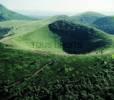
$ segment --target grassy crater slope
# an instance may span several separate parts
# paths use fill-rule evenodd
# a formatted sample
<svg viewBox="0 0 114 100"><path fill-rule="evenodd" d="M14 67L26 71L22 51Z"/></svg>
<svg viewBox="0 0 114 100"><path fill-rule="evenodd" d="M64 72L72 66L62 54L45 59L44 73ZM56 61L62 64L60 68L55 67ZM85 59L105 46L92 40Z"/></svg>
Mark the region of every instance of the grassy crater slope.
<svg viewBox="0 0 114 100"><path fill-rule="evenodd" d="M45 20L31 21L20 21L14 20L10 21L0 22L0 26L3 27L11 28L11 29L8 33L9 35L5 37L1 40L0 41L6 44L10 45L14 48L18 49L35 50L43 51L47 52L58 53L64 53L63 48L62 50L61 44L59 38L56 34L54 34L49 30L48 25L49 24L58 19L58 17L52 17L54 18L43 19Z"/></svg>
<svg viewBox="0 0 114 100"><path fill-rule="evenodd" d="M43 54L17 50L7 49L2 45L0 45L0 99L3 100L61 100L73 100L113 100L114 98L114 59L112 59L110 55L85 56L64 56Z"/></svg>
<svg viewBox="0 0 114 100"><path fill-rule="evenodd" d="M106 47L105 46L110 44L111 42L107 34L102 32L103 31L100 31L96 29L82 25L78 24L73 24L73 23L62 20L61 20L54 22L49 25L49 29L54 33L57 33L59 36L62 43L62 44L64 51L65 51L72 54L72 53L74 54L85 53L96 50L97 49L102 47Z"/></svg>
<svg viewBox="0 0 114 100"><path fill-rule="evenodd" d="M105 32L106 32L110 34L114 34L114 17L103 17L105 18L101 18L95 21L93 24L96 28L103 30Z"/></svg>

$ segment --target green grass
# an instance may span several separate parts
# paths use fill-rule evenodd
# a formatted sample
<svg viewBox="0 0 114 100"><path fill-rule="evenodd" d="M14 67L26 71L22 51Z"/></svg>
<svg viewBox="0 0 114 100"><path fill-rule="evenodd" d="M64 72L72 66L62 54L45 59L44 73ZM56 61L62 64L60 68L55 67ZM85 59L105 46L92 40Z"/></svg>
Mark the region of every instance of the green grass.
<svg viewBox="0 0 114 100"><path fill-rule="evenodd" d="M43 20L39 21L15 21L1 22L1 26L4 27L13 27L12 31L8 33L13 35L10 35L12 36L7 37L2 40L1 41L7 44L11 45L15 48L20 49L33 50L46 51L56 53L56 52L59 53L63 53L63 51L60 43L59 40L58 36L53 34L50 30L49 32L48 25L51 21L52 20Z"/></svg>
<svg viewBox="0 0 114 100"><path fill-rule="evenodd" d="M23 48L27 47L29 50L29 48L33 50L49 51L52 52L63 52L62 49L62 48L59 41L59 37L50 32L47 26L43 26L45 27L42 27L39 29L33 32L31 32L22 36L20 36L16 38L15 39L16 42L14 42L18 44L15 44L19 46L20 44L20 48L22 45L22 49Z"/></svg>
<svg viewBox="0 0 114 100"><path fill-rule="evenodd" d="M82 55L84 54L78 55L69 55L65 53L62 49L58 36L54 35L53 33L49 31L47 25L53 21L51 18L43 20L35 21L20 21L14 20L12 21L0 22L0 27L12 27L12 30L8 33L9 35L2 39L1 42L11 45L11 49L9 48L3 48L3 46L0 46L0 94L1 100L57 100L85 100L113 100L114 96L114 71L113 58L114 40L114 36L109 36L113 43L108 47L104 51L103 56L101 52L96 55L96 52L92 52L88 54ZM41 47L35 46L33 48L33 44L30 42L40 42L38 41L52 45L52 48L46 48L43 44ZM55 43L58 46L55 49Z"/></svg>
<svg viewBox="0 0 114 100"><path fill-rule="evenodd" d="M61 17L59 16L57 17L51 17L47 19L33 21L29 21L21 20L20 21L16 20L0 22L0 26L3 27L8 28L12 28L12 29L8 34L6 37L1 40L0 41L6 44L11 45L14 49L18 49L32 51L38 52L40 51L53 53L60 54L66 54L63 50L59 37L51 32L48 28L48 24L52 23L52 22L61 18ZM108 37L113 41L112 45L111 45L103 50L103 53L114 53L113 51L114 47L113 45L114 43L114 36L112 35L107 35L107 37ZM89 53L90 55L92 54L96 54L96 51L94 51ZM62 17L63 20L65 18L63 17Z"/></svg>
<svg viewBox="0 0 114 100"><path fill-rule="evenodd" d="M114 77L113 71L114 69L113 60L110 55L97 55L91 56L87 55L73 56L65 56L50 54L46 54L36 53L19 50L5 49L1 48L0 51L0 94L1 100L32 100L45 100L43 99L50 100L50 97L51 98L55 100L59 100L59 98L63 98L61 100L92 100L92 99L97 100L107 100L107 98L110 98L110 100L113 100L114 96L114 81L113 77ZM42 70L40 69L43 68Z"/></svg>

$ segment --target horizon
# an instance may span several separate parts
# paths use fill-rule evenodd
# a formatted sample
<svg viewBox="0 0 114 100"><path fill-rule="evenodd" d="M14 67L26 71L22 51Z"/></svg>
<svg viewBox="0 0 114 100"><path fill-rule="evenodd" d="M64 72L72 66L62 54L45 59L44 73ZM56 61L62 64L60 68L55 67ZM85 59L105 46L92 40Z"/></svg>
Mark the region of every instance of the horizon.
<svg viewBox="0 0 114 100"><path fill-rule="evenodd" d="M76 15L80 15L81 14L90 12L102 14L107 16L111 16L114 15L113 12L101 12L89 11L77 12L71 13L73 12L59 12L45 11L33 11L23 10L25 11L21 10L17 10L15 11L21 14L25 14L24 15L38 17L39 16L43 17L44 16L45 17L54 16L58 15L56 16L63 15L72 16Z"/></svg>
<svg viewBox="0 0 114 100"><path fill-rule="evenodd" d="M77 0L52 0L54 1L50 0L36 0L38 1L34 0L29 0L26 2L27 1L17 0L0 0L0 4L4 5L7 8L13 11L19 12L19 13L27 15L36 16L51 16L64 14L65 15L74 15L85 12L96 12L101 13L107 15L113 15L114 5L113 7L114 1L114 0L99 0L101 1L97 0L92 1L90 0L85 0L87 1L79 0L81 1Z"/></svg>

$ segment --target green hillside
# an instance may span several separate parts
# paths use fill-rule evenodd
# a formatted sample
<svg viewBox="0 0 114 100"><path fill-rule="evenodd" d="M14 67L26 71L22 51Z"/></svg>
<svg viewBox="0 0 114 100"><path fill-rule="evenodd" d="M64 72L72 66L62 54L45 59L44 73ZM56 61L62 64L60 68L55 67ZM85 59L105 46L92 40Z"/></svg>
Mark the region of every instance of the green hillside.
<svg viewBox="0 0 114 100"><path fill-rule="evenodd" d="M100 48L104 47L109 44L108 41L113 41L114 39L109 35L97 29L82 25L78 24L71 24L73 23L69 22L69 17L65 16L54 16L56 17L51 17L46 19L31 21L27 21L19 20L21 21L16 20L0 22L0 26L5 28L9 28L11 29L8 33L8 34L3 37L0 41L16 49L29 50L36 51L40 51L54 53L61 54L65 54L65 52L70 53L74 53L72 54L78 53L82 53L93 52L100 49ZM72 42L76 44L75 42L77 41L79 42L78 45L79 47L67 49L65 47L63 44L63 41L61 41L61 36L50 30L48 26L50 24L57 21L58 20L62 20L66 22L66 24L65 28L64 26L60 27L66 30L65 32L63 29L63 34L67 36L65 33L66 32L68 33L69 41ZM103 51L108 52L112 52L114 42L112 42L112 45L110 45ZM68 21L66 21L67 19ZM62 24L64 25L64 23ZM84 39L86 40L83 40Z"/></svg>
<svg viewBox="0 0 114 100"><path fill-rule="evenodd" d="M101 18L95 21L93 24L95 27L100 29L104 31L105 32L109 33L110 34L114 34L114 17L103 17L105 18Z"/></svg>
<svg viewBox="0 0 114 100"><path fill-rule="evenodd" d="M100 18L104 17L105 15L95 12L87 12L77 15L71 17L71 21L75 23L79 23L87 25L90 25L95 21Z"/></svg>
<svg viewBox="0 0 114 100"><path fill-rule="evenodd" d="M5 27L12 27L12 31L11 29L9 33L8 33L9 35L2 39L1 42L8 44L14 47L15 48L19 49L34 50L44 51L48 52L52 52L52 53L54 52L63 53L63 51L60 43L59 40L58 36L52 33L48 28L48 24L52 22L53 21L49 19L51 18L45 20L31 21L8 21L2 22L1 21L0 26Z"/></svg>
<svg viewBox="0 0 114 100"><path fill-rule="evenodd" d="M66 37L65 38L68 36L69 41L66 41L65 45L64 44L65 41L61 41L62 36L58 35L59 34L54 34L54 32L49 29L48 25L54 23L52 22L56 22L57 19L53 19L49 18L47 19L35 21L11 21L1 22L0 25L3 27L12 27L12 28L5 37L6 38L1 39L1 43L2 42L11 46L12 46L17 49L35 50L48 52L55 53L59 53L63 54L65 53L64 51L71 53L86 53L92 51L94 51L99 48L104 47L109 44L110 38L109 40L109 36L104 33L103 32L96 29L85 26L78 24L73 24L64 20L62 20L66 23L63 23L63 25L65 25L65 27L63 26L59 26L59 24L58 25L58 27L60 27L66 30L66 31L63 30L63 33ZM72 43L77 46L77 44L74 42L80 42L78 43L78 47L70 47L70 49L68 47L65 47L66 44L68 46L66 43ZM69 34L66 35L65 32ZM60 23L60 25L61 25L62 23ZM67 26L67 30L66 28ZM68 50L72 50L70 51ZM63 38L64 40L64 37Z"/></svg>
<svg viewBox="0 0 114 100"><path fill-rule="evenodd" d="M61 100L113 100L114 96L114 76L113 72L114 68L114 59L112 59L111 55L92 55L68 56L53 55L48 53L47 54L43 54L39 52L31 52L19 50L11 49L4 48L4 46L0 44L0 94L1 100L58 100L62 98Z"/></svg>
<svg viewBox="0 0 114 100"><path fill-rule="evenodd" d="M30 18L30 17L19 14L8 9L2 5L0 3L0 21L9 20L16 20L14 19L21 20L29 20L33 18Z"/></svg>

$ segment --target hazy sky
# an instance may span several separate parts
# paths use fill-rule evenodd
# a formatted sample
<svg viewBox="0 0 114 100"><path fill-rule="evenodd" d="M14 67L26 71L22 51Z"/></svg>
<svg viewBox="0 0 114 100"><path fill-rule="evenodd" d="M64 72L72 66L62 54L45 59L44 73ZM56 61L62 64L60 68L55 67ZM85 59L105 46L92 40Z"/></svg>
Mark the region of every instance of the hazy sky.
<svg viewBox="0 0 114 100"><path fill-rule="evenodd" d="M63 12L79 12L90 11L105 12L113 12L114 10L114 0L0 0L0 4L2 4L6 6L6 7L11 9L14 10L23 10L27 11L25 10L36 11L48 11Z"/></svg>

